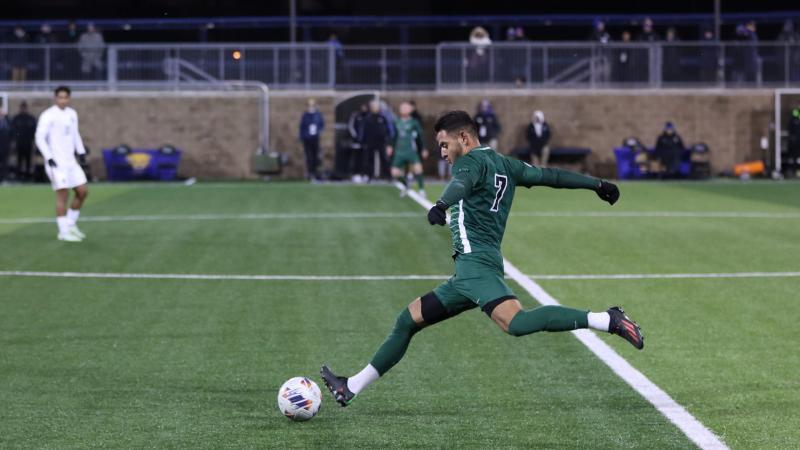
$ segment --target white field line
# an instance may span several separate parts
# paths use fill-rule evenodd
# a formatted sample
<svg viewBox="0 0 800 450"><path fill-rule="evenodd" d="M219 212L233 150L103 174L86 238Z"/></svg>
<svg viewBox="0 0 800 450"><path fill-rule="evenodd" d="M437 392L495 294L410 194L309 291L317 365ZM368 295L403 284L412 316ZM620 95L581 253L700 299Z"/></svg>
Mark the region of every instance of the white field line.
<svg viewBox="0 0 800 450"><path fill-rule="evenodd" d="M301 213L262 213L240 214L186 214L97 216L85 215L80 218L81 222L172 221L253 220L282 220L369 219L400 218L419 218L420 214L412 212L333 212ZM709 212L655 211L653 212L637 211L602 212L582 211L525 211L512 213L511 217L580 218L694 218L719 219L800 219L800 213L758 212L741 212L731 211ZM25 217L21 218L0 218L0 224L31 224L56 222L54 217Z"/></svg>
<svg viewBox="0 0 800 450"><path fill-rule="evenodd" d="M146 273L117 273L95 272L60 272L38 271L0 271L0 276L13 277L38 277L61 278L85 278L108 279L157 279L180 280L229 280L252 281L363 281L426 280L444 280L449 276L437 275L248 275L226 274L168 274Z"/></svg>
<svg viewBox="0 0 800 450"><path fill-rule="evenodd" d="M571 332L591 351L621 378L648 401L671 422L681 430L688 438L702 449L724 449L728 448L719 438L665 392L600 339L591 330L576 330ZM515 281L542 305L559 305L560 303L539 285L521 272L510 262L504 258L505 274ZM409 191L409 197L426 209L431 208L433 204L413 191Z"/></svg>
<svg viewBox="0 0 800 450"><path fill-rule="evenodd" d="M443 281L452 275L441 275L421 274L393 275L308 275L286 274L282 275L262 274L199 274L195 273L181 274L157 273L124 273L102 272L75 272L0 270L0 276L5 277L79 278L114 279L150 279L195 280L248 281L384 281L429 280ZM648 279L709 279L732 278L763 278L800 277L800 272L736 272L732 273L693 273L641 274L578 274L556 275L525 275L526 277L544 280L569 280L573 281L590 280L625 280ZM506 279L514 279L507 274Z"/></svg>

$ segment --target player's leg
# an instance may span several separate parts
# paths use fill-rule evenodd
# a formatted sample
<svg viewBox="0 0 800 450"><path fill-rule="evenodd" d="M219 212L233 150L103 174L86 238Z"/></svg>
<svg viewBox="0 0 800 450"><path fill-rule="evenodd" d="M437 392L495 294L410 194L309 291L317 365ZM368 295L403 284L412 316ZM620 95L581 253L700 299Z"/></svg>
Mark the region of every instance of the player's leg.
<svg viewBox="0 0 800 450"><path fill-rule="evenodd" d="M74 188L73 189L75 194L69 208L66 212L66 217L68 218L70 231L72 233L83 239L87 236L77 227L77 222L79 218L81 208L83 204L88 196L88 187L85 183Z"/></svg>
<svg viewBox="0 0 800 450"><path fill-rule="evenodd" d="M407 187L407 182L403 172L402 167L397 166L397 156L395 155L392 162L391 173L392 178L402 186L400 196L402 197L406 195Z"/></svg>
<svg viewBox="0 0 800 450"><path fill-rule="evenodd" d="M424 181L423 168L421 162L416 162L412 164L412 172L415 176L420 194L424 196Z"/></svg>
<svg viewBox="0 0 800 450"><path fill-rule="evenodd" d="M626 316L623 310L617 307L613 307L604 312L595 313L588 311L557 305L547 305L527 310L523 310L519 301L515 298L494 300L481 307L506 333L515 336L522 336L542 331L556 332L561 331L568 331L584 328L590 328L619 335L639 349L643 349L643 336L638 325Z"/></svg>
<svg viewBox="0 0 800 450"><path fill-rule="evenodd" d="M404 356L413 336L422 329L447 319L476 306L473 302L457 293L449 281L444 283L431 292L414 300L398 314L392 329L374 355L371 361L358 373L348 378L335 375L327 366L322 366L321 375L326 385L337 401L343 406L347 406L357 394L386 373L400 361Z"/></svg>
<svg viewBox="0 0 800 450"><path fill-rule="evenodd" d="M55 206L56 212L56 219L58 230L58 240L67 241L73 242L82 240L77 236L73 235L70 231L70 222L67 216L67 205L69 198L69 190L65 188L63 189L57 189L55 192L56 202Z"/></svg>

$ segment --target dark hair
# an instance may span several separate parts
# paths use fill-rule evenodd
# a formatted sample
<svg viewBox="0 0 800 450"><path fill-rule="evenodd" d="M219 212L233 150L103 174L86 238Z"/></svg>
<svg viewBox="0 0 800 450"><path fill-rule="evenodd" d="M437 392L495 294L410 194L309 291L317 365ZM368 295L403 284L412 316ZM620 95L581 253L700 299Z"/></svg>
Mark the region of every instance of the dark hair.
<svg viewBox="0 0 800 450"><path fill-rule="evenodd" d="M437 121L434 127L434 129L437 133L443 130L450 134L463 130L475 137L478 135L478 127L468 113L461 110L450 111L442 115Z"/></svg>
<svg viewBox="0 0 800 450"><path fill-rule="evenodd" d="M70 88L64 85L63 85L56 87L56 89L54 91L54 95L56 96L61 92L66 92L67 95L71 96L71 92Z"/></svg>

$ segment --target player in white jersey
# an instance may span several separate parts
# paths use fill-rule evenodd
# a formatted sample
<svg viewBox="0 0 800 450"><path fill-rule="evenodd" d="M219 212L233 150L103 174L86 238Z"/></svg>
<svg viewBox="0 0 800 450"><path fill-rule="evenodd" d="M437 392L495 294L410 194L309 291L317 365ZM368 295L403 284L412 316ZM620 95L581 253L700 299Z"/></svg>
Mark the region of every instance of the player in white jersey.
<svg viewBox="0 0 800 450"><path fill-rule="evenodd" d="M76 111L69 107L71 92L67 86L61 86L55 89L55 104L43 112L39 118L35 135L36 144L46 162L45 169L56 195L56 212L58 228L58 240L76 242L83 240L85 236L76 225L82 205L88 195L87 178L74 154L77 153L81 163L85 162L85 149L78 128L78 117ZM68 210L69 190L74 189L75 195Z"/></svg>

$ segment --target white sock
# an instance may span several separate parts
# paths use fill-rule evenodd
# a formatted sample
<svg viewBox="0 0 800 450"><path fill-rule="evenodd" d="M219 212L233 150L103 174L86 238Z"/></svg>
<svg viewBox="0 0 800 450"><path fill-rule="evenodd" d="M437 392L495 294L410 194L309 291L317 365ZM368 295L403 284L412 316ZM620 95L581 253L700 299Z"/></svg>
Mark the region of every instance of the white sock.
<svg viewBox="0 0 800 450"><path fill-rule="evenodd" d="M80 210L68 209L66 216L70 222L70 226L72 226L76 225L78 219L80 214Z"/></svg>
<svg viewBox="0 0 800 450"><path fill-rule="evenodd" d="M593 329L607 332L609 329L610 319L610 315L606 312L597 313L589 312L588 315L588 326Z"/></svg>
<svg viewBox="0 0 800 450"><path fill-rule="evenodd" d="M359 393L373 382L379 378L380 376L377 370L369 363L363 370L347 379L347 386L350 391L355 394Z"/></svg>
<svg viewBox="0 0 800 450"><path fill-rule="evenodd" d="M71 227L70 222L67 216L58 216L57 218L57 222L59 233L60 234L65 234L68 232L70 225Z"/></svg>

